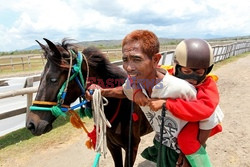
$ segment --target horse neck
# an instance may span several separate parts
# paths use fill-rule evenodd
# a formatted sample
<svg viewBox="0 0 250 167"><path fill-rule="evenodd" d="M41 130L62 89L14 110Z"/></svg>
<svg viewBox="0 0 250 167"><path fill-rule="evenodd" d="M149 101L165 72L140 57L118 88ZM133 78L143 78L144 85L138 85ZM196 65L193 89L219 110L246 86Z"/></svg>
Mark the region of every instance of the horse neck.
<svg viewBox="0 0 250 167"><path fill-rule="evenodd" d="M118 67L112 64L108 64L105 66L107 67L102 70L98 70L98 71L90 69L90 74L89 78L93 79L92 82L101 86L102 87L114 87L121 86L124 82L126 78L126 73L123 71Z"/></svg>

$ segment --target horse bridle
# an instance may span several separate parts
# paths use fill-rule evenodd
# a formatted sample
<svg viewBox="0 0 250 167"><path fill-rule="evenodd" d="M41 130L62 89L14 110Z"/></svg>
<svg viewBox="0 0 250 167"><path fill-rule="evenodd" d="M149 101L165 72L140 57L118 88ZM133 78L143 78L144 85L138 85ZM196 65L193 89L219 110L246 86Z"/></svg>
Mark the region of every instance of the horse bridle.
<svg viewBox="0 0 250 167"><path fill-rule="evenodd" d="M88 62L85 56L83 56L80 51L79 53L78 51L76 59L76 64L72 65L72 55L76 54L73 50L69 50L70 58L70 64L67 79L63 84L59 91L57 95L57 102L43 101L33 101L33 104L30 108L31 111L49 111L56 117L60 116L61 115L66 116L66 114L65 113L71 110L75 110L75 109L83 106L87 104L87 100L80 101L80 103L75 105L71 107L63 104L67 94L68 83L74 79L78 85L82 93L80 97L78 98L84 97L87 84L87 79L89 75L89 69ZM84 82L84 80L81 69L83 58L84 58L86 64L87 70L86 82ZM35 106L33 105L40 105L52 106L53 107Z"/></svg>

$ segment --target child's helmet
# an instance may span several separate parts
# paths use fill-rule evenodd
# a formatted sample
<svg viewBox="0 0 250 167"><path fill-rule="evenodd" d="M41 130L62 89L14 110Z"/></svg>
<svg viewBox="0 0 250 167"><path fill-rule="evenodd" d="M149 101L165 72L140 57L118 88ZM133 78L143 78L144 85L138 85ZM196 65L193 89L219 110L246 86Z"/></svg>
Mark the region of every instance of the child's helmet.
<svg viewBox="0 0 250 167"><path fill-rule="evenodd" d="M205 79L207 74L212 70L213 66L213 60L214 58L213 51L209 43L204 40L200 39L187 39L182 41L178 44L176 48L175 53L173 60L174 68L174 75L179 78L184 79L188 81L193 84L197 84L196 85L200 83ZM186 67L191 69L195 71L199 69L203 69L205 70L203 74L201 75L200 75L195 72L190 73L192 74L186 74L181 71L182 67ZM195 80L197 82L191 82L191 80Z"/></svg>
<svg viewBox="0 0 250 167"><path fill-rule="evenodd" d="M174 64L180 65L181 66L195 69L199 69L202 68L207 69L206 73L208 74L212 69L214 63L213 59L214 59L213 51L212 48L209 43L204 40L200 39L188 39L181 41L177 46L175 52L174 59L173 57Z"/></svg>

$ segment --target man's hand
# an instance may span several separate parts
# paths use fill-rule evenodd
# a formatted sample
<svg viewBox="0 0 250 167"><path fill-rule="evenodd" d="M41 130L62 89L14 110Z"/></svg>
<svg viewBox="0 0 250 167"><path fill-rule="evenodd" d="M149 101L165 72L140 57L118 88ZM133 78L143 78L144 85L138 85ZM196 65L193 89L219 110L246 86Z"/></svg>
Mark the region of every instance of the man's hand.
<svg viewBox="0 0 250 167"><path fill-rule="evenodd" d="M102 89L99 85L93 84L91 84L88 88L88 89L85 94L86 101L87 99L88 101L92 100L92 96L89 91L90 90L98 89Z"/></svg>
<svg viewBox="0 0 250 167"><path fill-rule="evenodd" d="M149 102L147 97L143 94L141 90L136 91L138 92L134 92L133 99L134 102L140 106L146 106L148 103Z"/></svg>
<svg viewBox="0 0 250 167"><path fill-rule="evenodd" d="M166 102L166 100L160 99L150 99L148 105L152 111L157 111L161 109L162 109L162 105Z"/></svg>

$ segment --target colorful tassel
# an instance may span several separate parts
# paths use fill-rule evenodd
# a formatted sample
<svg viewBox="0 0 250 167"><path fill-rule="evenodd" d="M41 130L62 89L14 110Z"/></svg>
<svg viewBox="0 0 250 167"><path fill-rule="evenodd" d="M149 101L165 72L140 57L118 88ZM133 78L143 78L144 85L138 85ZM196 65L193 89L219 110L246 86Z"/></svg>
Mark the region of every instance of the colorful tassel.
<svg viewBox="0 0 250 167"><path fill-rule="evenodd" d="M81 107L79 111L80 118L88 117L89 118L93 118L91 106L91 102L87 102L85 106L87 107L83 108Z"/></svg>
<svg viewBox="0 0 250 167"><path fill-rule="evenodd" d="M75 116L71 115L70 117L70 121L73 126L74 127L79 129L82 128L81 124Z"/></svg>
<svg viewBox="0 0 250 167"><path fill-rule="evenodd" d="M137 119L139 119L137 114L133 112L132 115L133 121L135 122L139 120Z"/></svg>
<svg viewBox="0 0 250 167"><path fill-rule="evenodd" d="M89 149L93 148L94 150L96 143L96 128L94 125L94 129L89 133L85 126L84 127L84 123L81 120L77 113L73 110L70 110L69 113L71 114L70 119L71 124L75 127L79 129L82 128L87 134L90 139L86 141L85 145L86 145L88 149Z"/></svg>
<svg viewBox="0 0 250 167"><path fill-rule="evenodd" d="M84 111L87 117L92 118L93 118L92 111L92 109L88 107L86 107Z"/></svg>
<svg viewBox="0 0 250 167"><path fill-rule="evenodd" d="M95 148L96 144L96 127L94 124L94 129L89 133L88 134L89 139L90 138L93 145L93 148Z"/></svg>
<svg viewBox="0 0 250 167"><path fill-rule="evenodd" d="M69 113L71 114L70 119L70 121L74 127L78 128L82 128L87 134L89 133L85 126L84 125L84 124L81 120L77 113L73 110L70 110Z"/></svg>
<svg viewBox="0 0 250 167"><path fill-rule="evenodd" d="M65 117L66 117L66 115L61 109L59 106L53 106L51 109L52 114L56 117L60 116L61 115Z"/></svg>
<svg viewBox="0 0 250 167"><path fill-rule="evenodd" d="M92 149L93 148L94 150L93 142L92 144L91 139L90 139L86 141L85 145L86 145L88 149Z"/></svg>
<svg viewBox="0 0 250 167"><path fill-rule="evenodd" d="M80 118L82 118L86 117L85 110L86 109L81 107L78 112L79 112Z"/></svg>

